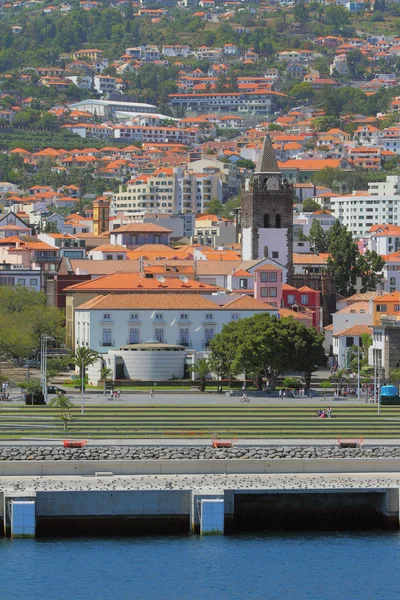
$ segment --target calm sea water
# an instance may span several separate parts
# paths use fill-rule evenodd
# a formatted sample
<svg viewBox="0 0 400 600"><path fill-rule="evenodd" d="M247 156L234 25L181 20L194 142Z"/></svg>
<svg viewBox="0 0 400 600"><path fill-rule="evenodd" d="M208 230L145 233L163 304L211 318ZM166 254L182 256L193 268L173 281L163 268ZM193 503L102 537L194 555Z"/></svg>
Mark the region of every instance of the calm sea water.
<svg viewBox="0 0 400 600"><path fill-rule="evenodd" d="M400 596L400 533L369 533L289 534L259 535L205 538L195 537L171 537L126 539L0 540L1 600L228 600L398 600Z"/></svg>

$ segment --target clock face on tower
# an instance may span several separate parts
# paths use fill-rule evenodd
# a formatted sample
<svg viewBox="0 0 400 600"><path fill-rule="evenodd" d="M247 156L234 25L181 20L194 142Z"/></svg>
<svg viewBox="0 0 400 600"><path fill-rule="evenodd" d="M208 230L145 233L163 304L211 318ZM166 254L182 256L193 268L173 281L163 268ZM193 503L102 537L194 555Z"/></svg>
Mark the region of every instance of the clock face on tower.
<svg viewBox="0 0 400 600"><path fill-rule="evenodd" d="M267 185L268 186L266 186L268 190L278 190L279 188L279 181L277 178L273 177L269 179L268 178Z"/></svg>

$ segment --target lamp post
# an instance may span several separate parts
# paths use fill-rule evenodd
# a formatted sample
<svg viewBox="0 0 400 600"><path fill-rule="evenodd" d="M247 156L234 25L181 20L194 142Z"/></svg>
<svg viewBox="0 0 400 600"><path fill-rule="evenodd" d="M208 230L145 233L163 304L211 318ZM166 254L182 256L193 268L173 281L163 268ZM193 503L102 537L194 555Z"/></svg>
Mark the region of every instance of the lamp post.
<svg viewBox="0 0 400 600"><path fill-rule="evenodd" d="M81 414L84 415L84 364L83 355L81 358Z"/></svg>
<svg viewBox="0 0 400 600"><path fill-rule="evenodd" d="M358 388L357 391L357 398L359 402L360 400L360 348L358 344L358 375L357 384Z"/></svg>
<svg viewBox="0 0 400 600"><path fill-rule="evenodd" d="M45 334L41 334L41 350L40 361L41 381L42 391L44 398L45 403L47 403L47 346L48 340L53 340L54 338Z"/></svg>

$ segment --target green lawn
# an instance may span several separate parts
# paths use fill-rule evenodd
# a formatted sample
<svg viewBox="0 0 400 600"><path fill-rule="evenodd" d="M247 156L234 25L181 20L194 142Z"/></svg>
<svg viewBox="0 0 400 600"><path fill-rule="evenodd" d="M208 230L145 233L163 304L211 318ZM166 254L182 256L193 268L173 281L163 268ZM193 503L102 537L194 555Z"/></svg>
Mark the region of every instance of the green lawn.
<svg viewBox="0 0 400 600"><path fill-rule="evenodd" d="M63 438L67 437L84 438L141 438L145 437L164 438L217 437L242 438L303 438L307 439L345 437L394 438L400 437L400 407L381 407L381 414L378 418L376 406L347 405L333 408L333 418L320 420L316 415L316 407L308 405L285 406L279 405L257 406L248 405L228 406L208 405L184 406L171 404L167 405L118 406L96 405L87 406L83 417L78 406L71 409L72 420L65 434L57 409L49 407L0 407L0 438L48 437Z"/></svg>

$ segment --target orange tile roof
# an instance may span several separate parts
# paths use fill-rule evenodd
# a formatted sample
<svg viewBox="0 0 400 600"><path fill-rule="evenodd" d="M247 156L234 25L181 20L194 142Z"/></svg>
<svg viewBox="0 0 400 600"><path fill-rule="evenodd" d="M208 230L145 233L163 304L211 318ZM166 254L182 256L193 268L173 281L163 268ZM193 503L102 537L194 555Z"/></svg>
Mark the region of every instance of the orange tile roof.
<svg viewBox="0 0 400 600"><path fill-rule="evenodd" d="M360 313L364 312L369 313L369 302L367 301L357 301L359 302L354 302L349 304L342 308L343 309L338 310L336 314L341 314Z"/></svg>
<svg viewBox="0 0 400 600"><path fill-rule="evenodd" d="M172 230L162 227L156 224L148 223L132 223L130 224L124 225L112 230L112 234L119 233L130 232L134 233L139 232L143 232L166 233L172 233Z"/></svg>
<svg viewBox="0 0 400 600"><path fill-rule="evenodd" d="M334 337L346 336L353 337L359 337L365 333L370 334L372 333L372 327L363 324L361 325L356 325L335 334L334 335L333 333Z"/></svg>
<svg viewBox="0 0 400 600"><path fill-rule="evenodd" d="M400 300L400 291L395 291L397 292L389 293L384 295L380 295L373 298L373 302L379 303L384 302L399 302Z"/></svg>
<svg viewBox="0 0 400 600"><path fill-rule="evenodd" d="M74 292L87 292L92 291L105 292L109 291L124 292L134 292L153 291L160 292L172 290L176 292L209 292L221 290L221 288L212 284L206 284L198 281L190 280L186 282L181 281L178 277L163 277L164 281L161 281L156 278L148 278L136 273L114 273L92 280L83 282L67 287L66 290Z"/></svg>
<svg viewBox="0 0 400 600"><path fill-rule="evenodd" d="M293 253L293 264L308 264L327 265L326 259L320 256L315 254L297 253Z"/></svg>
<svg viewBox="0 0 400 600"><path fill-rule="evenodd" d="M75 310L88 310L92 309L96 310L113 309L121 310L144 309L181 310L179 309L192 310L208 310L212 311L229 310L233 308L240 310L270 310L274 309L267 304L258 301L251 297L246 296L242 296L222 306L217 304L200 294L179 294L175 293L167 294L161 294L144 293L140 294L112 294L105 296L98 296L81 305Z"/></svg>
<svg viewBox="0 0 400 600"><path fill-rule="evenodd" d="M104 244L90 250L90 252L128 252L127 248L121 245L115 244Z"/></svg>

